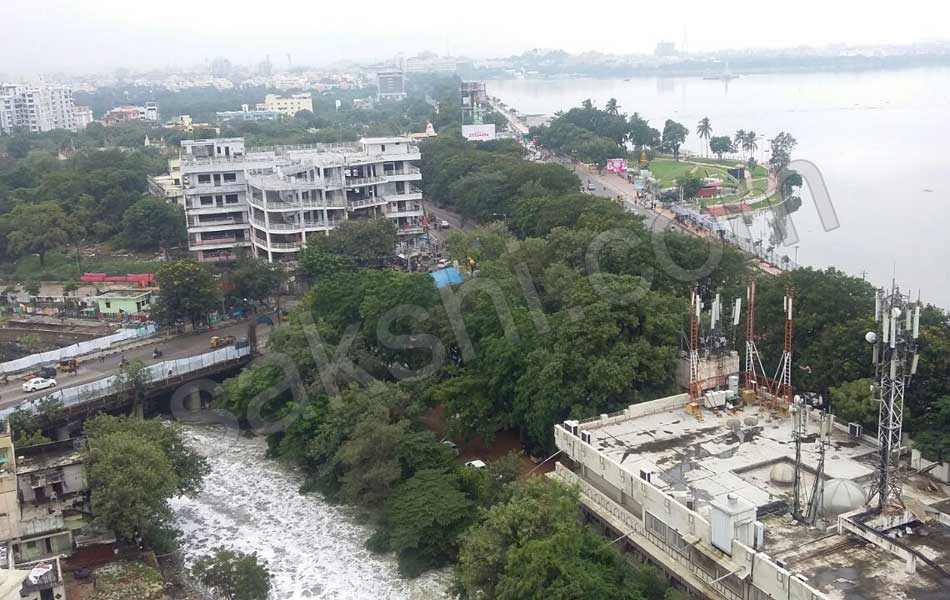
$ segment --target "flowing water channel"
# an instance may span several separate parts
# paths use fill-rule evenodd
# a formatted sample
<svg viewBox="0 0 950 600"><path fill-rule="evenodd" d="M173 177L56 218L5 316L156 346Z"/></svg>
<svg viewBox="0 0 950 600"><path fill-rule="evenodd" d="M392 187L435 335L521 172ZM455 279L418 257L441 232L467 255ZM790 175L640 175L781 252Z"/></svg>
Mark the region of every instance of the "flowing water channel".
<svg viewBox="0 0 950 600"><path fill-rule="evenodd" d="M431 573L411 581L399 576L394 557L373 554L363 547L372 530L360 523L355 512L343 507L329 504L317 495L303 496L297 492L303 480L299 474L265 457L266 445L264 439L238 437L220 428L185 426L186 443L209 459L211 470L200 495L193 499L177 498L172 503L178 526L183 532L183 547L186 563L191 563L198 556L220 547L248 553L255 552L266 562L273 576L271 600L442 600L449 597L445 592L449 576L446 572Z"/></svg>

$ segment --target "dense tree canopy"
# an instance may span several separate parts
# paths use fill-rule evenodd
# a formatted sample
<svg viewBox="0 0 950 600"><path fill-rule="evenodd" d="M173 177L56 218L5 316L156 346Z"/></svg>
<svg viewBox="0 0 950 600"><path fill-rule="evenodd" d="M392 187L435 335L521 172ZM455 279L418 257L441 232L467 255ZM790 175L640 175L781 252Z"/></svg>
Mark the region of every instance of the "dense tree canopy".
<svg viewBox="0 0 950 600"><path fill-rule="evenodd" d="M194 328L220 305L220 288L207 267L193 260L179 260L164 264L155 275L161 291L160 299L153 308L152 315L159 323L172 324L178 321L190 322Z"/></svg>

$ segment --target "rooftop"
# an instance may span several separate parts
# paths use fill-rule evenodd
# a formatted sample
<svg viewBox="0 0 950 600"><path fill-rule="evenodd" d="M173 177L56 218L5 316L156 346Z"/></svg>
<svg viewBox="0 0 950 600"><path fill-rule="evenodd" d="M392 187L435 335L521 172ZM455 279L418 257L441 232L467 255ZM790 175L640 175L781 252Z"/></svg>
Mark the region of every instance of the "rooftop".
<svg viewBox="0 0 950 600"><path fill-rule="evenodd" d="M97 299L115 298L128 299L138 299L149 295L152 291L139 289L137 290L114 290L106 291L94 297Z"/></svg>
<svg viewBox="0 0 950 600"><path fill-rule="evenodd" d="M690 398L684 394L628 407L625 411L581 422L580 431L590 435L590 447L636 477L649 472L651 484L683 503L691 499L697 513L706 514L733 493L755 505L766 532L764 552L790 570L799 573L831 600L935 600L950 596L950 486L905 467L903 497L908 510L876 516L864 515L868 486L876 476L878 449L875 438L850 434L846 423L833 423L825 451L823 508L816 526L801 525L787 513L793 497L795 453L793 417L783 410L761 404L737 408L703 409L700 415L686 409ZM808 498L815 482L819 456L820 411L807 407L802 448L802 488ZM910 555L918 566L915 573L906 567ZM842 519L858 523L855 527L841 528ZM874 530L861 535L862 522Z"/></svg>
<svg viewBox="0 0 950 600"><path fill-rule="evenodd" d="M21 448L16 448L16 466L17 476L82 463L81 448L83 441L69 440L62 441Z"/></svg>

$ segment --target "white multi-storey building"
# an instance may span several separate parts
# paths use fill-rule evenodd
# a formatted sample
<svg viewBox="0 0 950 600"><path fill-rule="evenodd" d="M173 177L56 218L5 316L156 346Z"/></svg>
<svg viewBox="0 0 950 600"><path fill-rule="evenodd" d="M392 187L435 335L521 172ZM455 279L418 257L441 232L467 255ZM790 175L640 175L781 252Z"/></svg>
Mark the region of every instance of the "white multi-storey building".
<svg viewBox="0 0 950 600"><path fill-rule="evenodd" d="M294 261L308 239L315 235L324 235L344 220L383 217L393 221L401 238L410 243L424 233L422 195L413 183L421 180L421 172L412 163L421 159L418 147L410 137L366 138L355 144L292 146L246 149L243 138L223 138L183 141L180 159L170 166L169 189L180 187L179 201L185 209L190 250L202 261L232 261L240 251L272 261Z"/></svg>
<svg viewBox="0 0 950 600"><path fill-rule="evenodd" d="M0 133L8 134L17 129L36 133L57 129L66 129L74 131L77 129L76 113L71 87L61 86L12 84L0 84Z"/></svg>
<svg viewBox="0 0 950 600"><path fill-rule="evenodd" d="M267 94L263 104L258 105L259 110L279 112L292 117L301 111L305 110L313 112L312 95L308 92L285 96L281 96L274 94Z"/></svg>

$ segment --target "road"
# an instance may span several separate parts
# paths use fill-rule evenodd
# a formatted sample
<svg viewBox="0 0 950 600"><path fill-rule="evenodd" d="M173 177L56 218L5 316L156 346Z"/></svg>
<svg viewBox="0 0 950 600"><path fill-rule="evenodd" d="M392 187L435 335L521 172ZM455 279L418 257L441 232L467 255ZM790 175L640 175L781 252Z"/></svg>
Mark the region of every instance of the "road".
<svg viewBox="0 0 950 600"><path fill-rule="evenodd" d="M210 337L217 335L232 335L239 338L247 336L248 320L235 323L197 334L191 334L167 339L156 337L154 342L124 351L108 355L101 361L95 356L81 363L76 373L72 374L61 372L55 377L59 387L71 387L104 378L115 374L118 370L123 357L129 360L140 360L147 366L165 360L183 358L208 352ZM49 390L24 394L21 387L24 380L11 378L9 383L0 385L0 410L28 401L48 396ZM270 329L268 325L259 325L257 333L258 344L262 345L266 342ZM152 357L152 350L157 347L162 350L163 356L157 359Z"/></svg>

